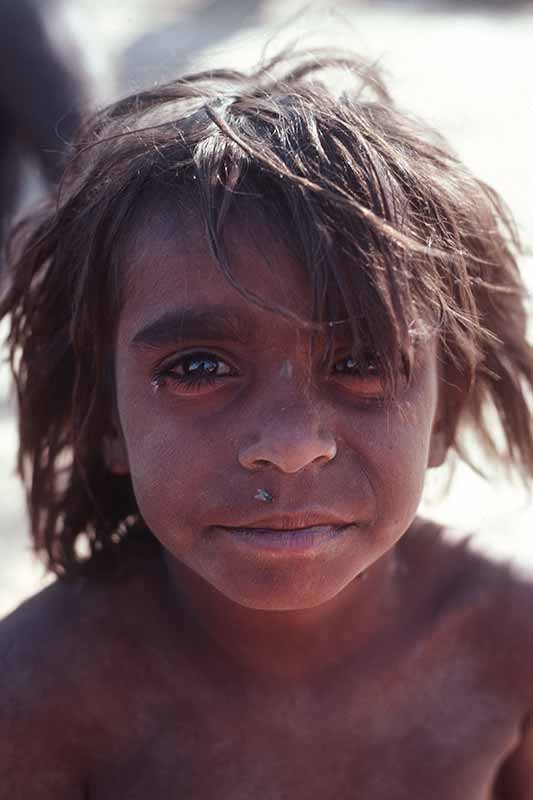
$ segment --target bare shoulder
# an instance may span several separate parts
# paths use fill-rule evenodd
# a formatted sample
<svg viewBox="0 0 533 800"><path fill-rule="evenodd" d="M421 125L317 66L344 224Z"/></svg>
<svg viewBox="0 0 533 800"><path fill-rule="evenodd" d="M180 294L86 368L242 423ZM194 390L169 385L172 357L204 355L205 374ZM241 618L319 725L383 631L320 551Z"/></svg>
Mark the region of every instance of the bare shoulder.
<svg viewBox="0 0 533 800"><path fill-rule="evenodd" d="M508 684L517 695L517 703L533 703L533 566L533 522L530 517L510 521L506 529L463 531L424 521L419 525L405 545L410 572L417 571L426 583L426 596L431 598L430 606L435 615L440 617L463 645L463 652L467 648L474 657L487 660L487 671L502 679L502 685Z"/></svg>
<svg viewBox="0 0 533 800"><path fill-rule="evenodd" d="M0 684L0 779L2 797L40 796L44 798L83 797L78 720L82 717L74 633L77 601L76 591L61 584L54 584L26 602L0 623L0 666L2 677Z"/></svg>
<svg viewBox="0 0 533 800"><path fill-rule="evenodd" d="M500 528L464 532L423 521L413 527L400 543L399 554L404 563L409 586L421 586L413 591L415 600L410 609L422 620L423 642L419 651L427 655L424 665L426 674L440 674L446 695L447 710L458 707L461 720L476 726L476 736L481 744L490 729L499 765L495 796L530 800L533 772L533 527L530 515L507 520Z"/></svg>
<svg viewBox="0 0 533 800"><path fill-rule="evenodd" d="M0 623L0 710L0 797L38 797L44 800L82 797L96 748L95 741L101 741L103 730L111 730L116 722L116 690L128 682L127 661L134 662L133 653L139 637L134 625L142 624L142 616L150 613L146 603L131 587L132 576L122 575L114 580L101 580L84 577L58 581L24 603ZM142 586L144 581L138 578L135 585Z"/></svg>

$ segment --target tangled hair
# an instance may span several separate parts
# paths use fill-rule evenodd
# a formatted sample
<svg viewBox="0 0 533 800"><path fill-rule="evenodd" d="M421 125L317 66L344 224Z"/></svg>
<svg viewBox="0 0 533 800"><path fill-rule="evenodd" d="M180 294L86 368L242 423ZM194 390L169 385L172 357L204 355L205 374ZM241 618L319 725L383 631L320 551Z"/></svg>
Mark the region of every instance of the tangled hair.
<svg viewBox="0 0 533 800"><path fill-rule="evenodd" d="M112 343L122 301L121 256L140 207L163 194L194 210L216 261L228 280L251 301L312 328L347 319L354 336L381 369L389 398L393 400L398 375L410 371L415 323L422 320L438 335L441 372L449 402L447 440L466 459L463 430L467 422L495 458L526 476L533 474L533 433L529 393L533 384L533 353L525 334L524 292L515 257L519 247L510 217L495 192L468 172L437 134L396 108L379 74L351 53L317 50L285 53L250 74L222 69L194 74L116 102L89 120L79 134L57 199L16 229L9 250L10 275L0 306L0 318L10 317L7 345L20 408L20 442L18 468L26 486L35 549L46 554L49 568L60 574L73 573L80 561L78 537L87 537L91 558L116 550L115 544L139 532L139 514L129 477L110 474L102 453L114 401ZM273 227L306 270L313 297L312 318L298 321L287 308L274 308L234 279L225 235L231 217L253 207L256 218Z"/></svg>

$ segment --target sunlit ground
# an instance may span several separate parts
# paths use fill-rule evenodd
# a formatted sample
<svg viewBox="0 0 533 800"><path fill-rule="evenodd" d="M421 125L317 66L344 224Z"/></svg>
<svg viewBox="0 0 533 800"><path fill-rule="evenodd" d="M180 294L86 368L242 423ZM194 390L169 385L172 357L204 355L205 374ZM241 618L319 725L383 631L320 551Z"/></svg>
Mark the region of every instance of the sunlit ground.
<svg viewBox="0 0 533 800"><path fill-rule="evenodd" d="M203 65L247 65L256 59L267 38L278 31L270 50L296 36L304 36L309 43L328 42L352 48L380 62L400 103L441 129L471 169L501 192L514 213L526 244L533 245L533 160L530 153L533 136L533 98L532 69L533 13L528 10L505 14L435 10L432 4L393 3L365 5L335 3L335 13L325 4L311 4L307 14L290 19L302 3L273 2L254 17L246 3L242 15L203 12L200 18L194 18L194 2L145 2L126 0L112 4L94 0L80 0L75 24L85 39L96 96L103 100L172 73L175 63L181 68ZM15 420L4 403L0 403L0 549L0 616L43 585L44 575L41 565L32 558L21 492L13 471L16 443ZM466 529L483 525L492 533L494 545L517 530L517 548L533 548L533 511L523 492L501 481L484 482L464 466L457 470L450 494L444 501L423 505L424 512ZM533 261L525 257L521 264L529 287L533 290ZM4 371L0 376L2 396L6 396L8 381ZM155 35L164 22L168 33ZM142 32L152 35L139 42Z"/></svg>

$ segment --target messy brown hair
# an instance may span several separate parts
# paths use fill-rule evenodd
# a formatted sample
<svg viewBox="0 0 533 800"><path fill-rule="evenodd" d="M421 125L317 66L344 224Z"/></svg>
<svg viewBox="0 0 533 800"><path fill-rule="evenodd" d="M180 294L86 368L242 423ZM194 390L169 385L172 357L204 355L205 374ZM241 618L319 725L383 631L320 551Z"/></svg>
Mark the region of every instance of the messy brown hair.
<svg viewBox="0 0 533 800"><path fill-rule="evenodd" d="M121 252L142 203L163 193L195 209L214 257L224 274L250 301L272 308L235 281L224 240L228 219L251 206L276 231L306 269L313 296L312 318L294 323L321 326L345 319L383 374L389 398L393 399L398 374L409 375L416 321L422 319L438 334L441 374L449 396L448 443L467 459L462 432L467 422L495 458L529 477L533 472L533 429L528 397L533 383L533 354L525 334L524 290L516 260L519 246L509 214L495 192L466 169L436 133L396 108L379 74L354 55L333 51L286 52L250 73L222 70L196 73L114 103L88 121L79 134L57 199L17 229L9 251L10 271L0 313L10 318L9 357L18 395L20 435L18 468L26 486L34 544L57 574L73 573L79 561L78 536L86 537L92 557L108 552L138 529L139 514L129 477L111 474L102 453L114 400L112 343L122 300ZM290 317L288 309L276 308L276 312Z"/></svg>

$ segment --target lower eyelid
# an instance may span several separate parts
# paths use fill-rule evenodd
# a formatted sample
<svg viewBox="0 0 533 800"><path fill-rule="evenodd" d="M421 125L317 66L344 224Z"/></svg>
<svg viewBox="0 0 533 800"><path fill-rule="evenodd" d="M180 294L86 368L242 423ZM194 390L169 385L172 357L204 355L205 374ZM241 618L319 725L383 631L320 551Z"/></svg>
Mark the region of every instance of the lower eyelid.
<svg viewBox="0 0 533 800"><path fill-rule="evenodd" d="M383 399L385 392L385 388L384 381L380 378L372 375L368 376L352 376L348 374L338 373L332 373L329 377L329 382L338 384L348 393L358 394L362 397L366 397L370 399Z"/></svg>

